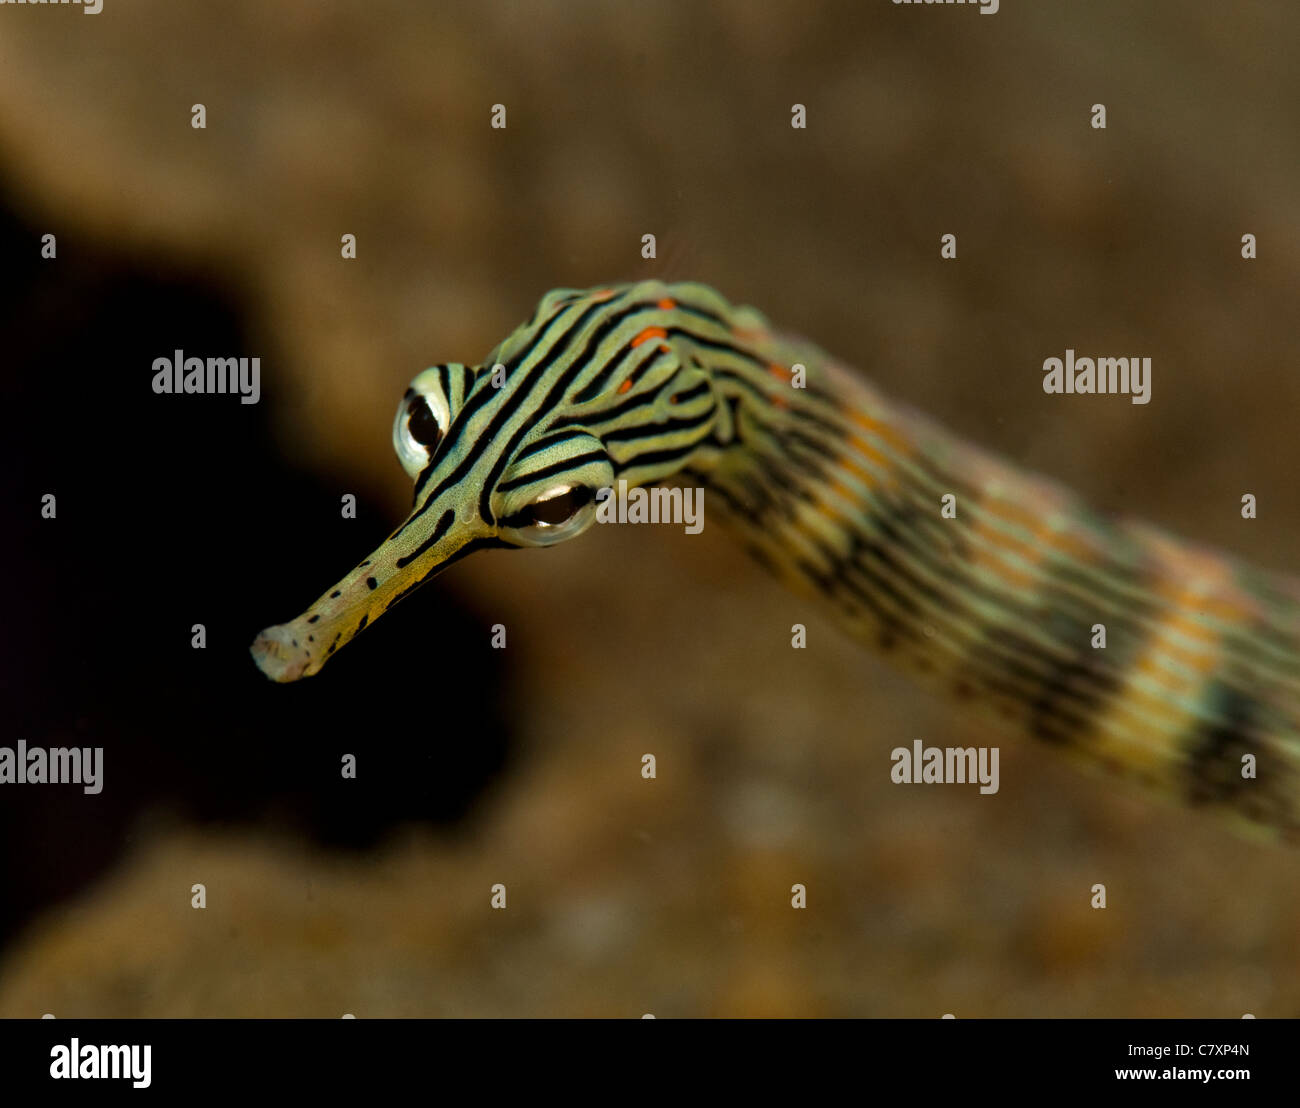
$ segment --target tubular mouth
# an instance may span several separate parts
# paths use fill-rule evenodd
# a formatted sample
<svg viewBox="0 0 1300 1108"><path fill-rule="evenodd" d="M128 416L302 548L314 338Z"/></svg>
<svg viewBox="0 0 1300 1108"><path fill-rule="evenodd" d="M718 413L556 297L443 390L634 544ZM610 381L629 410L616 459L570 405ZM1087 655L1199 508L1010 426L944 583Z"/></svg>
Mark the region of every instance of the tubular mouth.
<svg viewBox="0 0 1300 1108"><path fill-rule="evenodd" d="M396 577L382 587L374 574L381 572L374 564L381 552L377 551L307 610L291 621L266 628L259 633L249 649L254 661L267 677L279 683L292 682L316 674L331 656L380 615L404 578Z"/></svg>
<svg viewBox="0 0 1300 1108"><path fill-rule="evenodd" d="M270 627L260 632L249 649L259 669L271 680L281 683L292 682L316 672L319 667L319 661L313 668L311 654L301 645L294 627L290 624Z"/></svg>
<svg viewBox="0 0 1300 1108"><path fill-rule="evenodd" d="M455 512L449 508L440 515L418 510L377 549L294 620L262 629L249 649L254 662L266 677L281 684L316 675L328 660L387 610L447 565L456 553L475 536L470 528L455 528Z"/></svg>

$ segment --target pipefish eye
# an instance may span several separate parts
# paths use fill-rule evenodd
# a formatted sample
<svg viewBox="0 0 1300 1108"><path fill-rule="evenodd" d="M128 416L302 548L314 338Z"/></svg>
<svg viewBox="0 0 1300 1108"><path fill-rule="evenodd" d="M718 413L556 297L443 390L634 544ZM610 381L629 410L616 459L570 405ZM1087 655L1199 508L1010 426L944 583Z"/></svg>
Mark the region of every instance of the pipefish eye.
<svg viewBox="0 0 1300 1108"><path fill-rule="evenodd" d="M408 407L407 428L415 441L427 447L435 447L442 435L442 430L423 396L417 396Z"/></svg>
<svg viewBox="0 0 1300 1108"><path fill-rule="evenodd" d="M500 522L500 528L505 538L520 545L543 546L563 541L586 529L595 516L595 495L587 486L561 485L548 490L539 497Z"/></svg>
<svg viewBox="0 0 1300 1108"><path fill-rule="evenodd" d="M399 405L393 425L393 443L395 451L404 469L412 479L416 479L427 466L450 422L450 414L448 402L436 377L426 373L417 377Z"/></svg>

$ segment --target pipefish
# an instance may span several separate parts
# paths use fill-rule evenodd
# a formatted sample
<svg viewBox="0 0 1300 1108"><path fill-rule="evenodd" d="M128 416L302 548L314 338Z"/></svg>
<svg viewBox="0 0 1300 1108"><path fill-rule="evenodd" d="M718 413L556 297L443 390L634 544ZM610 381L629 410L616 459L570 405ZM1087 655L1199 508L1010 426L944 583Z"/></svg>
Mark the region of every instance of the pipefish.
<svg viewBox="0 0 1300 1108"><path fill-rule="evenodd" d="M262 630L250 649L261 671L280 683L314 675L339 648L422 583L478 549L547 546L574 538L594 523L598 492L624 480L630 489L670 481L698 486L755 557L799 592L819 598L846 632L1008 734L1031 735L1082 763L1131 777L1163 795L1217 810L1247 830L1300 843L1300 582L1173 538L1153 526L1094 513L1071 491L989 454L886 396L810 343L776 332L754 308L734 306L705 284L644 282L587 290L557 289L479 365L442 364L419 373L401 401L394 424L394 450L415 485L412 513L375 551L294 621Z"/></svg>

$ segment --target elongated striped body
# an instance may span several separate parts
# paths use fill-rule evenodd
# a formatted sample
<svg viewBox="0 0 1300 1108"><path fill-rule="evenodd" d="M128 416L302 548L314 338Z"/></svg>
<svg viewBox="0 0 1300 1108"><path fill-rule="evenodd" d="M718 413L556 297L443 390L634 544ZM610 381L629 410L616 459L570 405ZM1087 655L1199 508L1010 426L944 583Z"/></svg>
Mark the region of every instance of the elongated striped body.
<svg viewBox="0 0 1300 1108"><path fill-rule="evenodd" d="M277 681L304 677L414 587L455 560L483 547L544 545L579 535L592 521L596 491L625 479L630 486L675 481L702 486L754 555L794 587L821 599L849 633L1008 730L1024 733L1191 802L1218 806L1248 823L1300 841L1300 584L1183 543L1143 524L1098 517L1065 489L994 458L886 398L810 344L780 336L754 309L733 307L705 285L646 283L607 289L553 291L482 366L440 365L418 376L399 407L394 444L416 487L413 513L373 554L294 622L263 631L252 648L260 668ZM1093 646L1098 624L1105 626L1105 648Z"/></svg>

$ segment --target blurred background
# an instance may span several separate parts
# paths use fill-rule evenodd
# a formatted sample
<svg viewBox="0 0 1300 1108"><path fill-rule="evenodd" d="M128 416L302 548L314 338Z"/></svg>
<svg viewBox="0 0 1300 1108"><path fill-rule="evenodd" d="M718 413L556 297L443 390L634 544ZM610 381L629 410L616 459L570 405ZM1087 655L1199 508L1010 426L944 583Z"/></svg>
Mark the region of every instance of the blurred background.
<svg viewBox="0 0 1300 1108"><path fill-rule="evenodd" d="M551 550L479 554L426 586L306 683L271 686L245 653L259 628L293 617L386 535L411 500L389 442L393 410L411 376L436 361L478 361L553 288L658 277L704 281L826 349L969 438L1069 484L1104 510L1139 516L1272 569L1295 571L1300 252L1300 8L1283 0L1003 3L1000 11L871 3L480 2L104 0L104 10L9 6L0 19L0 239L6 612L0 637L0 742L105 747L105 790L26 786L0 790L0 1016L912 1016L1300 1016L1300 855L1239 840L1213 821L1074 770L1027 743L1002 742L1000 793L891 785L890 748L1000 741L889 670L764 574L718 529L604 527ZM1066 349L1153 357L1152 402L1043 395L1041 363ZM151 362L173 351L262 358L262 401L153 395ZM940 261L939 236L958 235L958 261ZM57 522L38 518L44 493L58 495ZM1244 491L1259 497L1259 519L1239 518ZM794 622L808 625L808 650L789 649ZM808 886L808 910L789 908L793 883ZM495 882L509 888L506 912L488 907ZM339 518L345 492L359 497L359 519ZM1241 260L1245 232L1259 237L1259 260ZM496 622L508 626L508 650L488 648ZM1094 882L1108 886L1107 910L1089 907ZM360 776L340 781L340 756L351 752ZM658 757L658 780L639 777L645 752ZM40 258L41 235L57 235L57 259Z"/></svg>

